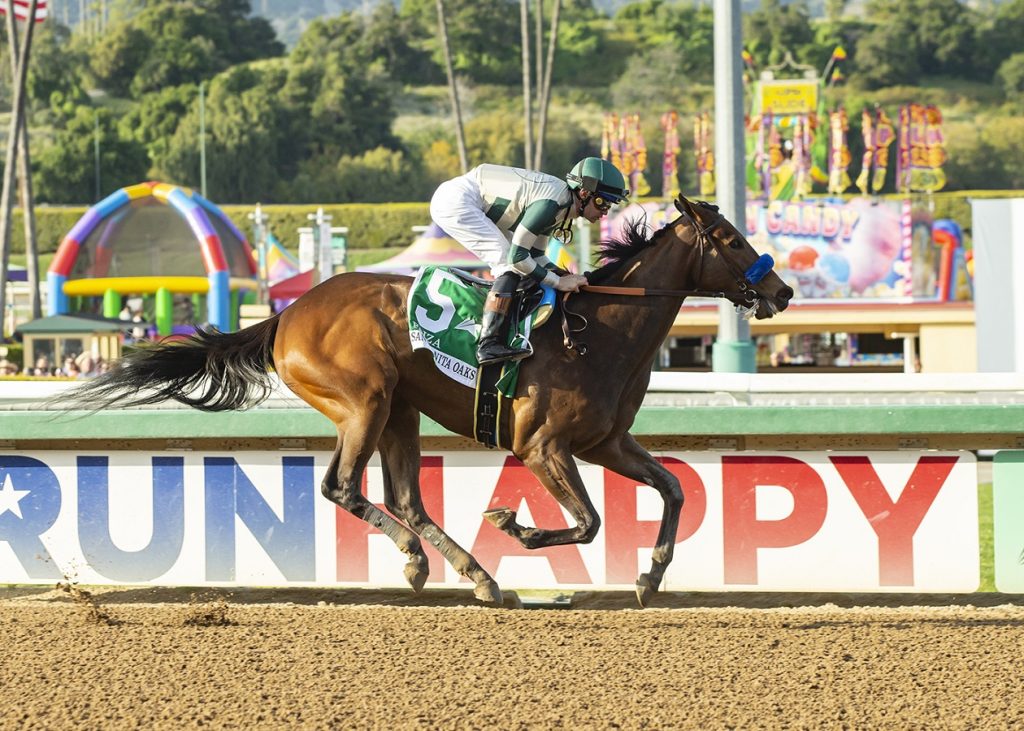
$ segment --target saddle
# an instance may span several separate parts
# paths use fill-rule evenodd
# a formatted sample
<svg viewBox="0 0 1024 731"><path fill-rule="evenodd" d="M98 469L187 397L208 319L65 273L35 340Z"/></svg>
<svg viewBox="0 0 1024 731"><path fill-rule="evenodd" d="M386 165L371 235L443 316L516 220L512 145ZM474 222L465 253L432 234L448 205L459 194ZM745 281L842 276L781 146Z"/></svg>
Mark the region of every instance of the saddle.
<svg viewBox="0 0 1024 731"><path fill-rule="evenodd" d="M502 419L503 407L509 400L503 393L499 384L508 367L518 370L518 363L500 362L478 367L475 396L474 436L476 440L489 448L505 446L511 448L511 439L507 431L507 420ZM529 321L531 330L544 324L556 307L555 291L551 287L539 286L529 280L522 280L515 293L511 309L516 328L517 337L521 336L525 323ZM490 289L492 283L461 270L452 268L451 272L461 280L485 291Z"/></svg>
<svg viewBox="0 0 1024 731"><path fill-rule="evenodd" d="M515 293L515 298L512 304L512 310L515 314L515 320L520 326L527 317L531 318L531 329L537 329L547 321L555 310L557 299L555 289L542 285L538 285L531 281L524 279L520 283ZM485 295L491 288L493 281L478 277L466 271L449 267L448 271L462 281L477 288Z"/></svg>

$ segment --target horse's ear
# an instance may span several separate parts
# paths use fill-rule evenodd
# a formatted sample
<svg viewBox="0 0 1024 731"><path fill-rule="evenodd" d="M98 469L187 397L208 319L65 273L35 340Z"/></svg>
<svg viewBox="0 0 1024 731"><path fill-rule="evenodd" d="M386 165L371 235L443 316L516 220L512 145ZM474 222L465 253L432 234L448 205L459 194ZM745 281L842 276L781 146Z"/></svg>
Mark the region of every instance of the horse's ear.
<svg viewBox="0 0 1024 731"><path fill-rule="evenodd" d="M680 213L696 218L692 203L684 196L681 193L674 202L675 206Z"/></svg>

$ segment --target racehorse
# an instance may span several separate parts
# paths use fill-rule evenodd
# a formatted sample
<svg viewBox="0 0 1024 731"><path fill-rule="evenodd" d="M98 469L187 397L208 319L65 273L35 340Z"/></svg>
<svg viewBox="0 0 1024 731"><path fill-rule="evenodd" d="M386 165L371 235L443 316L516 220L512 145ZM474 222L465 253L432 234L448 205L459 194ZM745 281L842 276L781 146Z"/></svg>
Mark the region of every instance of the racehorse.
<svg viewBox="0 0 1024 731"><path fill-rule="evenodd" d="M339 439L321 486L325 497L383 532L409 557L403 572L414 590L421 590L429 572L421 540L429 541L461 575L474 582L474 596L485 602L502 603L501 592L492 577L426 514L419 492L421 412L454 433L471 437L474 432L474 390L447 378L433 363L429 349L413 351L407 327L410 277L348 272L326 280L270 319L231 334L202 330L184 341L157 344L128 354L110 371L73 392L74 401L95 410L114 405L144 405L172 399L205 411L234 410L258 405L272 390L271 366L292 391L335 423ZM574 456L655 488L665 502L650 572L639 575L636 594L642 607L655 595L672 558L683 497L679 481L635 440L628 431L644 399L654 359L688 294L723 296L763 320L785 309L794 291L770 270L754 284L744 276L749 267L764 259L714 206L678 198L679 217L650 236L643 222L629 225L623 238L602 245L603 266L587 275L593 289L572 296L573 313L587 323L587 353L568 347L557 327L538 328L531 337L535 355L522 363L512 408L506 410L512 451L574 519L576 526L557 530L522 526L508 507L487 511L483 517L528 548L591 542L601 523L574 462ZM375 449L381 453L386 514L361 493L362 474Z"/></svg>

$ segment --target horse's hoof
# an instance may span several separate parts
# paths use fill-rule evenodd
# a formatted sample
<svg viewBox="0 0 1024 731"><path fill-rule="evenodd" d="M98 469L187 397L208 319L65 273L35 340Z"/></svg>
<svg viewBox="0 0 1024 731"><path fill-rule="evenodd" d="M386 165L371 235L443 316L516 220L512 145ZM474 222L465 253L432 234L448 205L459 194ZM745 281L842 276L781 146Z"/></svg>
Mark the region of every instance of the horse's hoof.
<svg viewBox="0 0 1024 731"><path fill-rule="evenodd" d="M497 584L492 580L489 579L477 584L474 590L474 596L480 601L500 606L503 604L503 595Z"/></svg>
<svg viewBox="0 0 1024 731"><path fill-rule="evenodd" d="M414 592L419 593L425 584L429 574L429 568L428 561L425 555L419 554L410 558L404 568L404 575Z"/></svg>
<svg viewBox="0 0 1024 731"><path fill-rule="evenodd" d="M652 582L648 574L641 574L636 583L636 594L641 608L646 608L653 597L657 592L657 588Z"/></svg>
<svg viewBox="0 0 1024 731"><path fill-rule="evenodd" d="M515 516L515 512L506 507L502 507L485 511L482 515L487 521L500 530L507 531L507 526L514 521Z"/></svg>

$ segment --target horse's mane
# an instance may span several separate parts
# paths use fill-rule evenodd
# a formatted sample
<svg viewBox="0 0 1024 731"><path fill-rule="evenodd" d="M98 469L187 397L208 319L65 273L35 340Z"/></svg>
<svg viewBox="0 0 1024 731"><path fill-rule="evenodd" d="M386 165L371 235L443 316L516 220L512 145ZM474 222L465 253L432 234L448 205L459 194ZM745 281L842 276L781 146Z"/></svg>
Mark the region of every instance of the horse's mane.
<svg viewBox="0 0 1024 731"><path fill-rule="evenodd" d="M600 242L599 257L603 263L601 267L588 273L588 279L591 284L600 284L606 281L613 275L629 260L638 253L654 244L660 232L655 232L649 236L646 214L628 220L623 227L622 236Z"/></svg>

